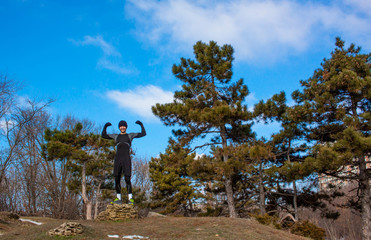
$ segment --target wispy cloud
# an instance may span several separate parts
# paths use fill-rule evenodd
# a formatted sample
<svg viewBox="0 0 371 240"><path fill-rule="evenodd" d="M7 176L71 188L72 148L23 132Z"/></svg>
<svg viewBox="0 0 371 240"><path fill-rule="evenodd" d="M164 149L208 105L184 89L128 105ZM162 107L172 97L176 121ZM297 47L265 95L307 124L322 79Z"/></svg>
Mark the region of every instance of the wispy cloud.
<svg viewBox="0 0 371 240"><path fill-rule="evenodd" d="M334 37L339 35L348 41L357 40L356 44L362 44L362 46L371 47L369 40L371 32L371 13L369 0L333 0L326 4L316 1L316 2L293 0L249 0L211 1L171 0L158 1L142 0L129 0L126 4L126 13L137 22L136 32L141 39L147 43L165 46L175 51L186 51L198 40L207 41L214 40L221 44L230 43L236 50L236 56L241 60L275 61L283 57L300 53L317 44L323 44L323 39L334 41Z"/></svg>
<svg viewBox="0 0 371 240"><path fill-rule="evenodd" d="M126 75L128 74L132 74L137 72L137 70L136 68L132 66L128 67L121 63L121 61L115 61L114 59L103 56L103 57L99 59L97 65L99 68L103 68L109 70L118 74Z"/></svg>
<svg viewBox="0 0 371 240"><path fill-rule="evenodd" d="M245 103L248 107L249 112L250 111L253 111L254 107L255 104L258 103L259 100L256 97L254 92L251 92L245 99Z"/></svg>
<svg viewBox="0 0 371 240"><path fill-rule="evenodd" d="M145 86L140 86L133 90L123 91L114 90L106 92L106 96L113 101L121 108L127 110L144 118L148 120L156 121L157 118L152 113L151 107L157 103L168 103L173 101L173 92L163 90L159 87L151 85Z"/></svg>
<svg viewBox="0 0 371 240"><path fill-rule="evenodd" d="M4 133L1 131L5 131L7 127L7 122L6 121L1 119L0 122L0 133Z"/></svg>
<svg viewBox="0 0 371 240"><path fill-rule="evenodd" d="M76 41L72 40L76 45L87 46L85 45L90 45L98 47L103 51L104 55L111 56L117 56L121 57L121 54L110 44L105 41L102 37L98 35L99 36L94 37L90 36L84 36L84 40Z"/></svg>
<svg viewBox="0 0 371 240"><path fill-rule="evenodd" d="M100 48L103 54L101 58L98 60L97 65L98 68L106 69L114 72L118 74L132 74L138 71L132 66L128 67L123 63L121 54L115 47L104 40L103 37L98 35L94 37L90 36L85 36L83 40L78 40L70 39L69 41L78 46L94 46Z"/></svg>

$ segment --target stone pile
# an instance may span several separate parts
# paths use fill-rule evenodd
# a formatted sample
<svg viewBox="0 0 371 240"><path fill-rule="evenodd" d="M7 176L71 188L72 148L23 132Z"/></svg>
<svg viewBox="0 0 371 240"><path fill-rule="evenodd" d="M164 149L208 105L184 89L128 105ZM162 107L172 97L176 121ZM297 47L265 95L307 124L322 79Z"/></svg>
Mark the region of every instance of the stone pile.
<svg viewBox="0 0 371 240"><path fill-rule="evenodd" d="M113 220L113 221L129 219L134 218L138 218L138 212L132 205L126 204L109 204L111 205L107 205L107 209L99 214L97 219L101 221Z"/></svg>
<svg viewBox="0 0 371 240"><path fill-rule="evenodd" d="M68 223L64 223L58 227L49 231L48 234L51 236L73 236L79 234L81 234L83 231L83 225L77 222L66 222Z"/></svg>

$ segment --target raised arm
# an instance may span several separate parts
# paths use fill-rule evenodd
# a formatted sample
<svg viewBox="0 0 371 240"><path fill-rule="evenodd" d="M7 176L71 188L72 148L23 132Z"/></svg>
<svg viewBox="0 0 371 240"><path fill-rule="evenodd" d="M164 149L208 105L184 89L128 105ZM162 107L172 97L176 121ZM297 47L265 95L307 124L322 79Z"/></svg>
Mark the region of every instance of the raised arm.
<svg viewBox="0 0 371 240"><path fill-rule="evenodd" d="M141 133L137 133L137 136L136 134L135 138L139 138L145 136L146 136L146 132L142 122L138 120L137 122L136 120L136 124L137 124L141 126Z"/></svg>
<svg viewBox="0 0 371 240"><path fill-rule="evenodd" d="M106 139L114 139L108 135L106 131L106 129L107 127L113 125L109 122L107 122L104 126L101 136Z"/></svg>

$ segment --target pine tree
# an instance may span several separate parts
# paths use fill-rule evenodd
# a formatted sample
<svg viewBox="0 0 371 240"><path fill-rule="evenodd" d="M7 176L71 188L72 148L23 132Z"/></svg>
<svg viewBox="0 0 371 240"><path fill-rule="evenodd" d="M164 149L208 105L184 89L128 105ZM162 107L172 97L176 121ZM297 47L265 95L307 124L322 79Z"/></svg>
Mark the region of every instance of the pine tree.
<svg viewBox="0 0 371 240"><path fill-rule="evenodd" d="M184 145L191 145L192 141L199 139L205 139L206 136L210 137L210 140L197 145L193 149L204 146L215 146L222 150L228 147L234 141L240 141L251 136L250 124L243 124L251 118L251 115L243 104L244 99L249 93L247 88L242 79L232 83L232 74L233 48L229 45L218 46L216 42L210 41L209 44L198 42L194 45L195 60L181 58L181 64L173 66L173 73L175 77L183 82L182 90L175 92L174 96L175 100L171 103L163 104L157 104L152 109L154 114L162 120L166 126L173 126L177 125L182 128L174 132L180 143ZM230 217L237 217L237 213L235 207L232 178L235 171L225 171L223 177L229 210ZM224 153L221 158L222 163L229 164L228 154Z"/></svg>
<svg viewBox="0 0 371 240"><path fill-rule="evenodd" d="M292 169L293 163L300 167L300 163L303 162L306 152L309 148L305 142L305 132L303 129L304 122L296 117L292 107L288 107L285 92L281 92L276 94L265 102L261 101L255 105L254 114L258 120L263 120L266 124L275 121L281 124L281 128L278 133L272 134L270 143L272 146L272 153L275 159L274 166L269 171L271 175L276 177L281 182L291 183L293 188L291 193L283 190L278 184L277 189L277 195L285 196L286 195L292 196L292 201L295 219L298 220L298 193L296 183L296 181L304 178L307 174L302 175L297 171Z"/></svg>
<svg viewBox="0 0 371 240"><path fill-rule="evenodd" d="M44 156L46 160L50 161L57 160L66 160L67 169L71 176L67 184L68 188L81 194L84 203L86 207L86 219L88 220L92 219L93 202L92 200L95 196L96 204L96 209L99 202L98 198L102 185L107 177L112 168L112 164L110 160L112 155L111 146L109 142L101 139L99 135L86 133L82 132L83 127L81 123L77 123L72 130L60 130L56 129L52 130L48 129L45 132L45 137L46 143L43 147ZM92 188L96 186L96 190Z"/></svg>
<svg viewBox="0 0 371 240"><path fill-rule="evenodd" d="M253 160L255 162L256 170L255 169L258 184L259 196L259 202L260 214L263 215L266 213L266 197L265 182L267 177L265 171L266 167L273 158L273 155L272 150L269 145L269 142L268 144L261 140L262 141L256 141L253 145L249 147L249 158Z"/></svg>
<svg viewBox="0 0 371 240"><path fill-rule="evenodd" d="M363 239L371 239L371 209L370 204L371 200L370 189L371 176L369 155L371 147L371 139L370 134L371 126L370 122L371 116L371 54L361 54L361 49L352 44L347 49L341 39L337 37L335 50L331 54L331 58L323 61L320 68L316 70L311 78L301 82L303 90L294 92L293 96L298 105L294 108L295 116L305 120L307 124L308 138L316 143L312 152L313 156L307 158L305 164L319 173L326 174L344 180L355 180L358 184L357 192L359 198L358 205L362 215L363 224L362 229ZM353 171L345 171L346 167Z"/></svg>
<svg viewBox="0 0 371 240"><path fill-rule="evenodd" d="M193 160L196 154L188 154L188 150L177 145L174 140L170 139L168 148L167 148L165 153L161 153L159 157L150 159L150 176L153 186L152 201L153 199L152 207L165 207L164 213L172 213L180 209L186 217L192 214L194 201L203 195L197 190L198 184L192 180L188 172L188 166Z"/></svg>

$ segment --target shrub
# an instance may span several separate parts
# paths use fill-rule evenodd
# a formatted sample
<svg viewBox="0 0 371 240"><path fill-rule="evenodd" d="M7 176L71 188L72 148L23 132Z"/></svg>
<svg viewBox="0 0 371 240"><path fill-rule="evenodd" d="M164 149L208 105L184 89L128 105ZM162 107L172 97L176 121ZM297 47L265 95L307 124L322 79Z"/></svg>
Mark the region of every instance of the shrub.
<svg viewBox="0 0 371 240"><path fill-rule="evenodd" d="M265 225L269 225L272 224L276 226L276 224L278 220L279 219L275 216L272 216L266 213L267 214L262 215L258 214L252 214L253 217L260 223Z"/></svg>
<svg viewBox="0 0 371 240"><path fill-rule="evenodd" d="M315 240L321 240L325 239L325 230L313 224L308 221L303 221L305 222L298 222L294 224L291 228L291 233L302 236L307 237L309 237Z"/></svg>
<svg viewBox="0 0 371 240"><path fill-rule="evenodd" d="M206 211L207 212L202 212L197 215L200 217L216 217L220 216L223 210L221 207L213 208L209 206L207 206Z"/></svg>

